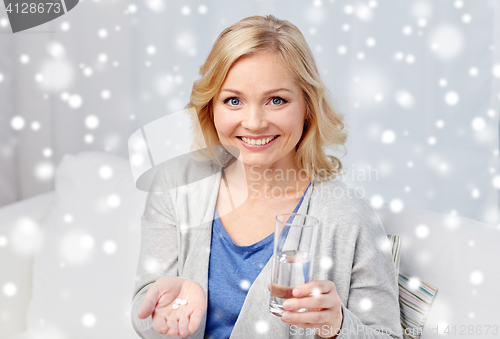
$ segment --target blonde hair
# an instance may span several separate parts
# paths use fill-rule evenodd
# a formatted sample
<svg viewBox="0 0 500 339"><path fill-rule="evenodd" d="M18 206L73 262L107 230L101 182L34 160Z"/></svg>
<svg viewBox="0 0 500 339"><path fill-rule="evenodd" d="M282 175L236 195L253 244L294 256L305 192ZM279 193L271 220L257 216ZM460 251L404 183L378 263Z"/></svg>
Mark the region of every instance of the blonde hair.
<svg viewBox="0 0 500 339"><path fill-rule="evenodd" d="M328 181L341 173L342 167L341 161L336 157L325 153L323 147L343 148L347 136L344 130L343 116L334 107L329 91L322 81L312 53L305 39L299 29L287 20L281 20L271 15L264 16L253 16L246 18L223 30L216 40L207 60L200 68L201 77L194 83L189 103L185 108L196 108L189 110L192 119L191 131L194 138L191 150L197 150L207 147L210 160L214 154L210 151L218 148L211 145L221 145L215 126L212 101L220 89L230 68L239 57L260 51L271 51L277 54L279 61L293 74L295 82L303 91L306 104L305 122L302 136L296 147L296 161L298 166L304 169L311 179L319 181ZM216 162L225 162L215 155Z"/></svg>

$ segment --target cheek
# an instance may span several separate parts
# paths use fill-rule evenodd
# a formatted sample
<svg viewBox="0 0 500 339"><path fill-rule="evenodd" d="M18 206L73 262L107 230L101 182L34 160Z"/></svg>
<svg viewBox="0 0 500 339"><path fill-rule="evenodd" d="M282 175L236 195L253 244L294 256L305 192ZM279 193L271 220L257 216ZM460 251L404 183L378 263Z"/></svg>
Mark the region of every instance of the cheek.
<svg viewBox="0 0 500 339"><path fill-rule="evenodd" d="M283 119L280 125L282 126L283 131L285 131L290 134L297 135L300 139L300 137L302 133L305 120L304 119L304 115L299 113L296 114L290 115L289 115L287 119Z"/></svg>
<svg viewBox="0 0 500 339"><path fill-rule="evenodd" d="M219 138L230 137L231 134L234 128L234 122L231 121L231 119L230 115L226 114L222 111L215 110L214 113L214 124L216 128Z"/></svg>

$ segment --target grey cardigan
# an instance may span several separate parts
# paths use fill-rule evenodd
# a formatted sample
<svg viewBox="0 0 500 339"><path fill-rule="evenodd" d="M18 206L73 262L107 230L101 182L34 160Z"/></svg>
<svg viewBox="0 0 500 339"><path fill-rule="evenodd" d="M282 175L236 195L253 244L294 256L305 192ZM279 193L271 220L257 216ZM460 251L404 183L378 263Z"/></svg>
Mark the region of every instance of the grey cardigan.
<svg viewBox="0 0 500 339"><path fill-rule="evenodd" d="M315 216L321 221L313 267L313 280L330 280L334 282L342 302L343 316L342 332L336 338L402 338L399 310L397 276L388 246L386 234L377 213L364 198L356 196L356 191L336 178L327 182L313 181L306 194L298 212ZM212 224L221 176L220 171L214 171L212 175L200 175L200 167L204 171L211 171L204 162L193 161L185 164L183 168L160 166L155 179L156 190L164 193L149 193L142 221L142 230L140 252L132 304L131 318L134 329L141 338L147 339L172 338L165 334L159 334L153 329L151 316L145 319L138 319L137 314L149 287L159 278L165 276L176 276L198 282L207 293L209 260ZM321 338L311 330L287 324L269 312L269 293L267 286L270 281L272 264L270 259L250 288L232 332L230 339L279 338ZM205 331L206 313L195 333L185 338L202 339ZM298 240L298 235L290 231L283 249Z"/></svg>

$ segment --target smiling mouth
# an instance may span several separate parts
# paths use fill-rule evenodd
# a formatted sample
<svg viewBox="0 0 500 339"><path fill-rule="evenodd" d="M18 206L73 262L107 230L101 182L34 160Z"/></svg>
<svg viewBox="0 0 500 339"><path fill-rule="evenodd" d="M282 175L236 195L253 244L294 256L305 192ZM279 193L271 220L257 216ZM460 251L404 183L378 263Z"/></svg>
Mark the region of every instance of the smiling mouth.
<svg viewBox="0 0 500 339"><path fill-rule="evenodd" d="M278 137L280 136L278 135L274 135L276 136L266 138L258 139L252 139L238 136L236 137L249 145L256 146L266 145L267 144Z"/></svg>

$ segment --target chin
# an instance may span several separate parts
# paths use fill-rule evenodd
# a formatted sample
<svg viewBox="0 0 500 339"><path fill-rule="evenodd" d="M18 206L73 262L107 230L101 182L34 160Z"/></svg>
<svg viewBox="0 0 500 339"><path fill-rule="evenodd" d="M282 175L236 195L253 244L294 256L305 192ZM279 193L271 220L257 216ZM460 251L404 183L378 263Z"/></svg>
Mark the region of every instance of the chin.
<svg viewBox="0 0 500 339"><path fill-rule="evenodd" d="M268 156L258 155L248 155L242 154L242 160L245 165L250 166L262 166L260 167L268 166L276 162L276 160Z"/></svg>

